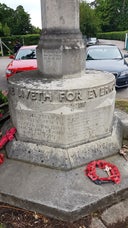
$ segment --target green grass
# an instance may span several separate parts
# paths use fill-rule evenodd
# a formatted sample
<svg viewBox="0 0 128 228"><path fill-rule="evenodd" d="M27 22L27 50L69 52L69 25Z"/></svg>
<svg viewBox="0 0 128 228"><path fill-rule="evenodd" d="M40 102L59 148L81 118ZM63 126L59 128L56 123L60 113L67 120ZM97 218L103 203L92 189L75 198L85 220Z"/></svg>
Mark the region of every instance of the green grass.
<svg viewBox="0 0 128 228"><path fill-rule="evenodd" d="M127 113L128 113L128 101L126 100L116 100L115 105L115 107Z"/></svg>
<svg viewBox="0 0 128 228"><path fill-rule="evenodd" d="M6 103L8 101L7 96L4 96L1 90L0 91L0 103Z"/></svg>
<svg viewBox="0 0 128 228"><path fill-rule="evenodd" d="M5 228L7 227L3 224L0 224L0 228Z"/></svg>

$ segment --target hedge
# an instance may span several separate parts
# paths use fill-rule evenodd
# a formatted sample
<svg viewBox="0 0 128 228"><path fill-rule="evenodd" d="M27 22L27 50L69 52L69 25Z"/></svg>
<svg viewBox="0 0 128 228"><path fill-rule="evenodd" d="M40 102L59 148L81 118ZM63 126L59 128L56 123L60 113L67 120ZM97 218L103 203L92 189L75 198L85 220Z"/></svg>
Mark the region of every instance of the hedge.
<svg viewBox="0 0 128 228"><path fill-rule="evenodd" d="M128 31L120 31L116 32L112 32L100 33L97 34L97 38L100 39L105 39L114 40L118 40L125 41L126 32L127 34L128 32Z"/></svg>
<svg viewBox="0 0 128 228"><path fill-rule="evenodd" d="M23 45L34 45L38 44L40 36L40 34L33 34L29 35L18 35L6 37L1 37L2 42L12 51L9 51L3 44L3 49L4 55L10 55L10 53L13 53L13 48L15 44L16 39L17 40L21 42L20 43Z"/></svg>
<svg viewBox="0 0 128 228"><path fill-rule="evenodd" d="M16 40L18 40L22 43L20 44L27 45L34 45L38 44L40 36L40 34L29 34L27 35L18 35L6 37L1 37L1 39L5 44L11 51L12 54L13 52L13 48ZM118 32L113 32L99 33L97 34L97 38L100 39L118 40L125 41L126 32L127 34L128 32L128 31L116 31ZM5 55L10 55L10 51L8 51L8 49L3 46L4 54Z"/></svg>

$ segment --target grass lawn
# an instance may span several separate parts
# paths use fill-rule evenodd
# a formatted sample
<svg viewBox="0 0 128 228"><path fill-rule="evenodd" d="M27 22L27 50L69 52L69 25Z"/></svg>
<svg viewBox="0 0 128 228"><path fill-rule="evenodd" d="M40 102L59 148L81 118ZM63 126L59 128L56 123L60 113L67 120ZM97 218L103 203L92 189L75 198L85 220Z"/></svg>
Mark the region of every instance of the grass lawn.
<svg viewBox="0 0 128 228"><path fill-rule="evenodd" d="M121 100L117 99L119 100L116 100L115 104L115 108L119 109L127 113L128 113L128 100L126 100L120 99Z"/></svg>

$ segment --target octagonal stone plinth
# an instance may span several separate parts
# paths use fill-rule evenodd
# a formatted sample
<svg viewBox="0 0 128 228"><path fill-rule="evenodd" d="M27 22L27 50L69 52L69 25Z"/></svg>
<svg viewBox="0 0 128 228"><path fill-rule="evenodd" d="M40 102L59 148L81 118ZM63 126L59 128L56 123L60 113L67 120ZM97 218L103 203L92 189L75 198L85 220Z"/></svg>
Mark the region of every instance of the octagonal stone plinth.
<svg viewBox="0 0 128 228"><path fill-rule="evenodd" d="M115 80L112 74L95 71L87 71L82 77L76 78L57 78L53 80L45 78L42 75L39 71L33 71L29 72L21 73L9 79L8 87L9 89L9 103L12 125L16 127L17 131L16 138L16 142L15 140L7 146L8 150L8 157L18 159L24 160L42 165L63 169L70 169L81 165L90 160L95 153L97 159L101 154L108 155L113 150L117 151L120 147L120 143L118 143L118 133L117 135L115 124L113 124L113 117L115 101ZM101 152L96 155L96 154L98 150Z"/></svg>
<svg viewBox="0 0 128 228"><path fill-rule="evenodd" d="M17 130L17 138L22 141L43 144L54 147L67 148L99 139L111 135L115 97L115 81L112 75L106 73L96 72L88 72L81 77L77 78L67 79L50 80L43 78L41 74L37 71L17 75L9 79L9 104L11 117L13 124Z"/></svg>

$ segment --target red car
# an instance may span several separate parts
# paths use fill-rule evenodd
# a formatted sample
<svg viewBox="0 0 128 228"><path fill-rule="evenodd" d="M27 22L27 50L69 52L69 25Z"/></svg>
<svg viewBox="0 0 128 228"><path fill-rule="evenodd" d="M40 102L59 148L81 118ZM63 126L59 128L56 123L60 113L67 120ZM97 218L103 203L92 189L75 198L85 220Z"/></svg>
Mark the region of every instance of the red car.
<svg viewBox="0 0 128 228"><path fill-rule="evenodd" d="M8 64L6 71L6 78L8 79L9 77L14 75L15 74L19 72L31 70L36 70L37 68L36 50L37 45L34 45L30 46L22 46L19 50L15 56L11 56L9 57L14 59Z"/></svg>

